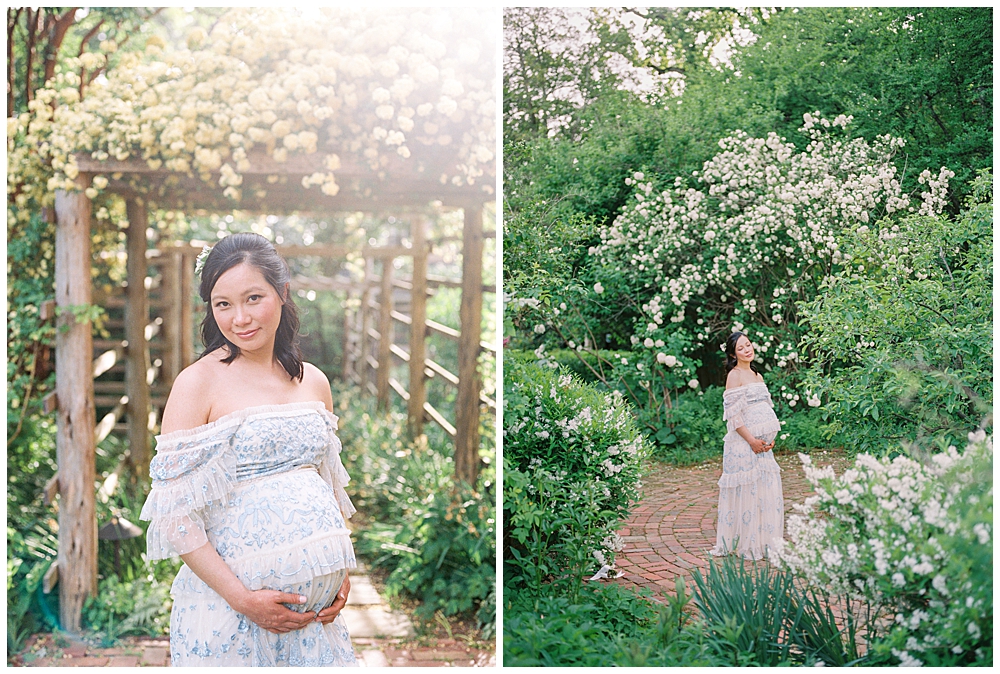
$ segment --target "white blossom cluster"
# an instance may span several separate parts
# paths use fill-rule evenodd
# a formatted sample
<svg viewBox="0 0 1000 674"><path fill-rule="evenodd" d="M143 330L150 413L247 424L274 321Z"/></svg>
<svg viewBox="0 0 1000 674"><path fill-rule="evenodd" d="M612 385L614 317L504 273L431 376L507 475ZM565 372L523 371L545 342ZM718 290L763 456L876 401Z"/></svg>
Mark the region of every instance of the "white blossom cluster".
<svg viewBox="0 0 1000 674"><path fill-rule="evenodd" d="M858 456L853 467L837 477L831 467L813 468L810 457L800 454L808 480L817 494L796 507L801 514L789 515L787 530L790 542L782 542L778 561L806 579L810 584L888 609L892 625L908 631L907 648L895 653L903 661L917 660L920 650L955 646L946 642L956 634L973 636L980 628L975 618L990 609L973 586L978 572L953 559L955 548L992 545L992 487L987 487L985 502L981 496L962 494L962 487L985 478L975 472L992 464L992 440L982 430L969 434L969 445L962 455L953 447L933 457L927 465L905 456L879 460L867 455Z"/></svg>
<svg viewBox="0 0 1000 674"><path fill-rule="evenodd" d="M14 186L19 207L32 195L47 204L54 189L73 189L79 170L73 154L88 153L97 160L140 158L149 166L218 182L228 196L238 199L250 152L264 152L281 163L296 154L322 153L324 169L303 179L304 187L316 186L331 196L340 190L335 176L343 158L382 174L392 161L413 161L419 169L439 156L446 155L456 172L437 176L442 183L473 184L485 174L493 174L495 139L495 80L490 39L478 12L470 10L323 8L309 19L279 8L234 8L218 21L209 36L198 27L189 37L186 49L165 48L151 39L144 54L124 54L118 66L86 87L83 100L79 96L79 67L95 68L104 56L88 53L69 61L30 105L30 112L8 120L8 187ZM87 188L91 197L107 186L107 176L97 176Z"/></svg>
<svg viewBox="0 0 1000 674"><path fill-rule="evenodd" d="M909 197L903 193L892 158L904 140L883 135L870 143L861 138L846 140L841 137L852 119L842 116L830 121L815 113L805 115L802 129L812 139L803 152L773 133L756 139L741 131L719 141L721 151L693 176L701 187L685 187L679 177L671 189L655 190L653 181L639 171L624 181L635 189L632 201L612 224L601 230L601 243L590 250L599 257L607 281L617 276L639 277L647 291L635 333L639 341L662 334L673 324L686 323L692 330L695 349L720 330L719 313L741 321L776 328L794 316L794 302L801 298L803 279L819 280L844 261L838 237L898 211L913 211ZM919 211L939 214L944 205L951 171L943 169L936 177L925 171L920 182L928 184ZM759 343L760 352L779 346L773 356L781 368L796 357L794 344L785 346L774 330Z"/></svg>

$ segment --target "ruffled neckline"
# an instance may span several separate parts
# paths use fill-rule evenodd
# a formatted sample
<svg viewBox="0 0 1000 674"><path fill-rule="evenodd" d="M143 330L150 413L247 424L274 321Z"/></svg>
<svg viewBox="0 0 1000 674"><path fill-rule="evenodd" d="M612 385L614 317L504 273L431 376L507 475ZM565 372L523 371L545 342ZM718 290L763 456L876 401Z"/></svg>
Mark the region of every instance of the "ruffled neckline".
<svg viewBox="0 0 1000 674"><path fill-rule="evenodd" d="M747 388L754 386L766 386L766 382L754 382L754 383L742 385L731 389L727 389L724 391L724 395L740 391Z"/></svg>
<svg viewBox="0 0 1000 674"><path fill-rule="evenodd" d="M230 425L237 424L252 416L285 414L302 410L314 410L328 415L332 420L334 429L337 429L338 417L328 411L322 401L302 401L296 402L256 406L246 408L229 413L205 424L188 429L182 429L165 434L157 435L155 439L158 446L181 440L190 440L197 439L215 432Z"/></svg>

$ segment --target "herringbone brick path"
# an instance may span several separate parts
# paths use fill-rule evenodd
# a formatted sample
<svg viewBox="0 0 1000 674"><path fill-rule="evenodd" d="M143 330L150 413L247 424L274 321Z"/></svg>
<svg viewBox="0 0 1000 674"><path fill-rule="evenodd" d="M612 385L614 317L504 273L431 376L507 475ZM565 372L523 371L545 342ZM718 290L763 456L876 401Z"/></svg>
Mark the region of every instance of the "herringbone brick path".
<svg viewBox="0 0 1000 674"><path fill-rule="evenodd" d="M715 544L719 490L717 482L721 474L721 458L714 461L691 467L674 467L654 463L643 481L643 497L619 532L626 545L616 558L619 575L616 581L630 588L649 588L655 598L662 598L664 590L674 595L676 576L683 576L689 593L693 587L692 573L695 568L707 569L711 556L708 551ZM791 512L793 503L802 503L812 492L796 452L775 455L780 467L786 514ZM815 466L833 465L839 475L850 463L840 450L814 452L811 456Z"/></svg>

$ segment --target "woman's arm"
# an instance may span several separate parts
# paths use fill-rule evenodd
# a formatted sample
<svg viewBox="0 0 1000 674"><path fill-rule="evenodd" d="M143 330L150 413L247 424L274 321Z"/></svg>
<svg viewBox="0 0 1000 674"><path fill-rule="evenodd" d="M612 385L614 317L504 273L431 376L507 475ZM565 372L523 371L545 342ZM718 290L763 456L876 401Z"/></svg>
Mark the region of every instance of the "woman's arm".
<svg viewBox="0 0 1000 674"><path fill-rule="evenodd" d="M735 430L739 434L746 440L755 454L763 453L768 451L773 448L775 442L766 443L762 440L753 436L746 426L740 426Z"/></svg>
<svg viewBox="0 0 1000 674"><path fill-rule="evenodd" d="M242 614L261 627L273 633L283 633L300 629L318 617L314 612L296 613L282 604L301 604L307 601L306 596L265 589L251 591L242 583L210 544L206 544L180 557L202 581L218 593L233 609Z"/></svg>

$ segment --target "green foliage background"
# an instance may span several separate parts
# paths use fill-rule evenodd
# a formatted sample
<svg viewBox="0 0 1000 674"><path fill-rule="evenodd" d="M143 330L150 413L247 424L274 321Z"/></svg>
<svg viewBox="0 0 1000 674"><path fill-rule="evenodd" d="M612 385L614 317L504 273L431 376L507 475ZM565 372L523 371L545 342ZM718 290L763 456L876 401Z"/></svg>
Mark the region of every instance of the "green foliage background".
<svg viewBox="0 0 1000 674"><path fill-rule="evenodd" d="M993 14L991 8L807 8L738 10L723 8L507 8L504 13L504 359L566 369L604 391L617 391L629 400L638 426L660 460L683 466L722 454L722 354L708 348L685 359L696 368L697 387L670 371L660 384L642 389L636 367L658 368L650 353L683 354L683 335L665 336L655 350L632 344L643 288L612 288L591 250L636 192L625 182L639 172L658 187L686 183L719 151L718 141L738 130L760 139L773 132L803 151L808 140L800 130L804 113L854 117L847 133L870 141L887 134L906 141L892 160L905 195L922 192L919 173L953 170L944 215L923 218L900 211L859 231L845 229L836 239L847 259L825 271L796 301L798 358L764 373L783 425L781 447L804 450L842 445L850 453L926 455L962 441L976 427L992 430L992 312ZM713 569L694 592L704 620L689 624L669 605L657 607L614 586L565 587L558 568L543 588L505 593L505 665L696 665L857 664L857 625L837 624L831 611L838 598L800 591L787 572L748 572L742 566ZM865 664L896 664L909 632L901 628L871 650ZM505 499L505 523L530 515ZM719 314L732 317L740 296L734 292ZM821 397L820 407L806 405L807 391ZM718 45L728 45L728 58L718 61Z"/></svg>

